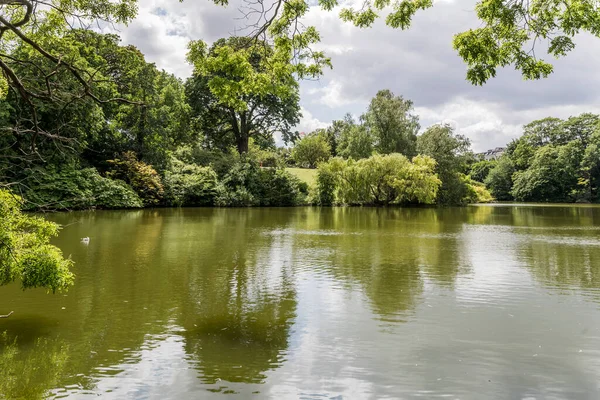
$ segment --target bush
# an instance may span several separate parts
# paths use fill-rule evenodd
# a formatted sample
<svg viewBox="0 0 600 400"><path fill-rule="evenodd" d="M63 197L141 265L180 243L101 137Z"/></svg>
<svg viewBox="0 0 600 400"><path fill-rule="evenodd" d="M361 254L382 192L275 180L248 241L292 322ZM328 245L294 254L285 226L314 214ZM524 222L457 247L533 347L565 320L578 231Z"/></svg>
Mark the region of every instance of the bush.
<svg viewBox="0 0 600 400"><path fill-rule="evenodd" d="M108 160L108 163L112 165L112 169L107 175L109 178L122 180L132 187L142 200L145 206L154 206L161 203L164 195L164 189L160 175L157 172L152 166L138 160L136 155L133 151L128 151L123 154L121 159Z"/></svg>
<svg viewBox="0 0 600 400"><path fill-rule="evenodd" d="M33 170L25 180L25 185L28 189L23 196L26 201L24 207L28 210L69 210L99 208L113 209L118 208L139 208L144 205L138 195L124 182L101 177L93 167L79 170L72 167L67 167L60 170Z"/></svg>
<svg viewBox="0 0 600 400"><path fill-rule="evenodd" d="M209 206L214 204L215 199L217 192L217 175L211 167L202 167L195 164L187 164L173 157L170 161L168 169L165 173L164 181L165 189L165 200L168 205L183 206Z"/></svg>
<svg viewBox="0 0 600 400"><path fill-rule="evenodd" d="M301 204L306 197L308 191L306 185L297 178L280 168L260 168L254 160L247 159L235 164L217 185L216 205L227 207L270 206L290 206Z"/></svg>
<svg viewBox="0 0 600 400"><path fill-rule="evenodd" d="M173 156L186 164L196 164L202 166L209 166L221 177L228 173L234 164L238 163L240 158L236 150L225 152L218 150L209 150L196 146L181 146L174 152Z"/></svg>
<svg viewBox="0 0 600 400"><path fill-rule="evenodd" d="M463 176L463 181L466 185L467 189L467 195L465 196L464 203L491 203L494 199L483 183L472 180L469 176Z"/></svg>

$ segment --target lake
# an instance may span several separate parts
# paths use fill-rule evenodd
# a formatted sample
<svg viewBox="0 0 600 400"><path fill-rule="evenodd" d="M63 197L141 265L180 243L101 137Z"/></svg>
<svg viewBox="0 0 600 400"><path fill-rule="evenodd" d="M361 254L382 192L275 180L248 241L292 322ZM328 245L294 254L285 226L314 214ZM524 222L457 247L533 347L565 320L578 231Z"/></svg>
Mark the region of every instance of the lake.
<svg viewBox="0 0 600 400"><path fill-rule="evenodd" d="M75 261L76 284L66 293L48 294L43 290L21 291L17 284L0 288L0 315L14 310L12 317L0 321L0 332L6 332L0 343L0 394L10 398L50 398L165 399L210 398L307 399L600 399L600 207L584 206L489 205L458 208L336 208L174 209L80 212L48 215L65 226L54 243ZM89 235L89 244L79 242Z"/></svg>

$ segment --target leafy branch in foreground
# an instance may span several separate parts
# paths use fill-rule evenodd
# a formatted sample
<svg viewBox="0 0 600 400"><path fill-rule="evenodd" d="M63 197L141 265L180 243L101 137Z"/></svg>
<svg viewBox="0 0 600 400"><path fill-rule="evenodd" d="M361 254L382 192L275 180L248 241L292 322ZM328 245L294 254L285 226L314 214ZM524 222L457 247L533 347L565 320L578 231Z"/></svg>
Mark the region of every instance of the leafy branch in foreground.
<svg viewBox="0 0 600 400"><path fill-rule="evenodd" d="M562 57L575 48L574 36L584 32L600 37L600 2L596 0L479 0L474 10L482 26L455 35L453 45L467 66L467 80L476 85L481 85L496 75L498 68L512 65L527 79L538 79L546 77L553 71L553 66L538 56L535 48L545 43L545 53L556 58ZM291 40L302 26L301 19L309 10L308 2L304 0L276 0L270 3L263 0L246 0L250 12L245 13L246 18L257 15L254 33L257 37L267 32L277 39L281 38L284 43L291 43L304 50L304 57L310 58L306 46L319 41L318 33L312 26L302 30L309 40L301 36ZM364 0L360 8L342 7L339 15L341 19L361 28L371 27L381 15L385 13L385 23L391 28L410 29L413 17L420 11L434 7L434 0ZM340 4L337 0L317 0L320 8L330 11L339 8ZM315 68L320 64L316 61L311 67Z"/></svg>
<svg viewBox="0 0 600 400"><path fill-rule="evenodd" d="M24 214L20 211L21 205L21 199L4 189L0 189L0 286L20 280L23 289L43 287L53 292L65 290L73 283L74 277L69 270L73 262L69 259L65 259L58 248L49 244L50 238L58 234L58 225L39 217Z"/></svg>

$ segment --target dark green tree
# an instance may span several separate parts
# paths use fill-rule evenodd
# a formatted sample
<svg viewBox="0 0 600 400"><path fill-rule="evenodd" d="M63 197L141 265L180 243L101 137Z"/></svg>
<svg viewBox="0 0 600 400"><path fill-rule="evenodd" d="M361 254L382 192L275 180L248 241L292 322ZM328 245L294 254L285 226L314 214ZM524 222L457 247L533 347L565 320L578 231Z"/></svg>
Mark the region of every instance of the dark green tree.
<svg viewBox="0 0 600 400"><path fill-rule="evenodd" d="M503 156L498 160L496 164L489 172L484 182L496 200L505 201L514 200L511 192L513 184L512 177L515 171L515 168L511 159L509 156Z"/></svg>
<svg viewBox="0 0 600 400"><path fill-rule="evenodd" d="M444 205L463 204L467 195L467 184L461 175L465 173L468 161L472 156L469 139L459 134L455 134L453 129L450 125L444 124L429 127L423 134L418 137L417 146L417 150L419 154L428 155L437 161L436 172L441 180L442 184L437 196L437 203Z"/></svg>

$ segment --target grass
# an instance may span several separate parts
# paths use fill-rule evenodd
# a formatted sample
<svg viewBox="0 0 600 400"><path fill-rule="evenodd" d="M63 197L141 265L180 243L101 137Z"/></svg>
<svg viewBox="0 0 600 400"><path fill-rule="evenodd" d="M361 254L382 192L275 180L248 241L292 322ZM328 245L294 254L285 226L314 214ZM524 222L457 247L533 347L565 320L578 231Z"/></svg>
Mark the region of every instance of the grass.
<svg viewBox="0 0 600 400"><path fill-rule="evenodd" d="M291 168L286 168L286 171L294 175L303 181L312 186L316 183L317 171L316 169Z"/></svg>

